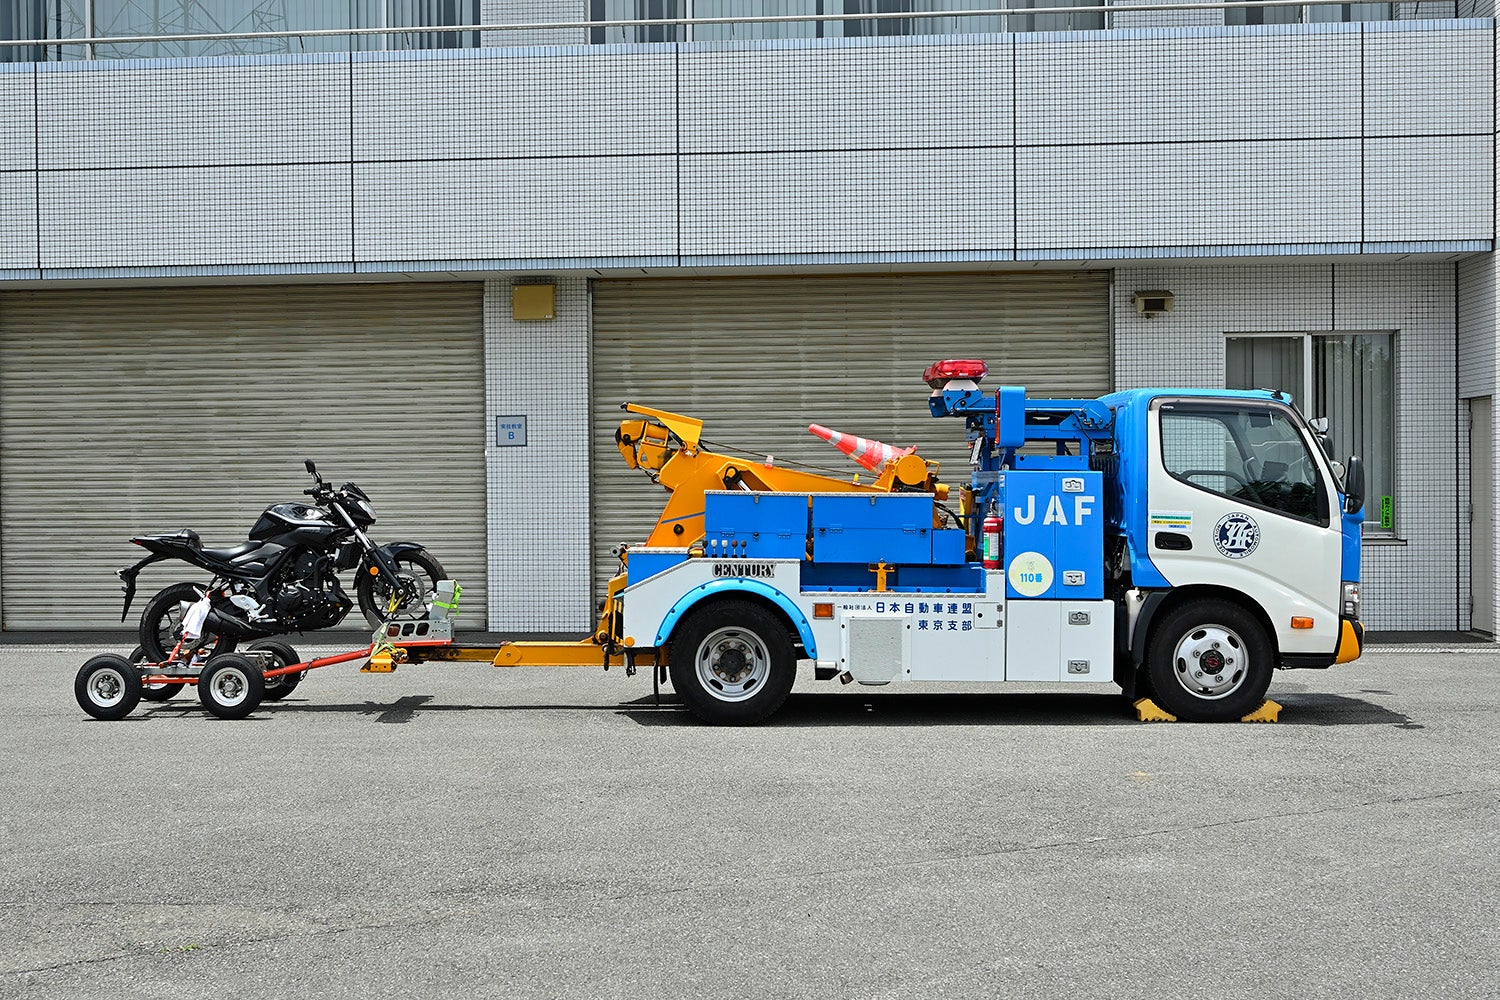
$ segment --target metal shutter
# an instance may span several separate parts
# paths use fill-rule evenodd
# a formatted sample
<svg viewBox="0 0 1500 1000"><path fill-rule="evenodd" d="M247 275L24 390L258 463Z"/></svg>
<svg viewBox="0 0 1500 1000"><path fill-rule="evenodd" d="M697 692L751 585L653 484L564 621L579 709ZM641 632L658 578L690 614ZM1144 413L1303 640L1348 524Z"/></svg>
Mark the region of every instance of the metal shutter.
<svg viewBox="0 0 1500 1000"><path fill-rule="evenodd" d="M370 494L379 519L371 534L379 542L409 539L425 545L464 586L464 624L485 626L486 553L482 284L418 284L25 291L0 295L0 594L5 629L119 626L121 592L115 571L146 554L128 536L191 527L211 546L240 542L264 506L294 498L310 483L301 465L313 457L326 479L355 481ZM144 570L131 623L154 591L174 581L207 577L184 563L164 562ZM357 608L346 622L363 627Z"/></svg>
<svg viewBox="0 0 1500 1000"><path fill-rule="evenodd" d="M666 494L622 462L612 438L625 400L703 418L705 439L746 449L758 457L825 467L845 476L862 470L805 429L812 422L904 447L916 443L926 458L941 461L947 482L965 482L969 470L959 422L938 423L928 414L921 374L926 365L941 358L978 357L988 361L991 374L985 385L1020 384L1035 396L1094 396L1110 391L1110 274L1106 271L1005 274L785 277L759 279L599 280L593 285L594 339L593 371L594 557L596 591L617 566L609 547L644 537L660 512Z"/></svg>

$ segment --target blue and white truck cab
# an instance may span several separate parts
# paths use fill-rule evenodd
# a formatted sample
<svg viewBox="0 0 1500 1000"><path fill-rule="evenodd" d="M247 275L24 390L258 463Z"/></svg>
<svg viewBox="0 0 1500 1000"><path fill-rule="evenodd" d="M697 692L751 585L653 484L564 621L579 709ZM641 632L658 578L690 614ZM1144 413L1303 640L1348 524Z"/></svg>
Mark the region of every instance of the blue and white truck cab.
<svg viewBox="0 0 1500 1000"><path fill-rule="evenodd" d="M927 368L932 416L962 419L970 451L970 482L955 491L936 482L936 467L904 452L889 455L879 486L855 487L802 473L791 487L766 470L701 463L685 478L702 492L681 488L649 544L624 549L625 572L611 586L598 640L667 664L674 686L693 713L710 722L756 722L774 713L791 691L798 660L810 660L816 678L873 685L914 682L1047 682L1095 689L1109 684L1190 721L1234 721L1259 708L1276 668L1325 667L1355 659L1360 653L1359 577L1363 474L1357 457L1341 468L1326 455L1322 437L1282 393L1141 388L1083 400L1033 400L1019 386L983 391L984 363L950 360ZM621 451L656 470L698 457L695 420L629 406L663 421L622 424Z"/></svg>

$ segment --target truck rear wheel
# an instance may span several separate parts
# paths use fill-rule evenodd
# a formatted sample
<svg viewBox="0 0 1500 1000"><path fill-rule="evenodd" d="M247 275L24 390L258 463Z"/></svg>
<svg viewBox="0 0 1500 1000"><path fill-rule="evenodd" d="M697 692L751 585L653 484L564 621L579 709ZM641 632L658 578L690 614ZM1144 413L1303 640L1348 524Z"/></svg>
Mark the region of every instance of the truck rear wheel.
<svg viewBox="0 0 1500 1000"><path fill-rule="evenodd" d="M1274 652L1263 626L1249 611L1232 602L1216 599L1195 600L1168 613L1153 630L1147 665L1152 698L1163 708L1184 721L1205 722L1234 721L1255 710L1262 701L1272 678Z"/></svg>
<svg viewBox="0 0 1500 1000"><path fill-rule="evenodd" d="M672 684L691 713L707 723L748 725L763 721L783 705L796 679L796 662L793 646L784 623L768 609L748 601L726 600L693 610L675 630L671 641L669 661Z"/></svg>

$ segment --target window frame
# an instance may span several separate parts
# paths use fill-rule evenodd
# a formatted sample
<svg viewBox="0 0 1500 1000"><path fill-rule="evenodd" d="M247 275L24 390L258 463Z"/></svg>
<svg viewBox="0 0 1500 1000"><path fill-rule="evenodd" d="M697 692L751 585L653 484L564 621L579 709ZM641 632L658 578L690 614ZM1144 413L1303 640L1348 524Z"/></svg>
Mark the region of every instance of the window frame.
<svg viewBox="0 0 1500 1000"><path fill-rule="evenodd" d="M1226 354L1221 370L1226 381L1228 374L1227 344L1230 339L1265 338L1300 339L1302 343L1302 385L1299 392L1294 393L1294 403L1310 405L1314 395L1314 337L1389 336L1391 346L1391 383L1393 394L1391 406L1391 454L1390 497L1400 498L1401 423L1398 417L1396 404L1401 392L1400 331L1392 328L1380 329L1351 329L1244 331L1226 331L1223 335ZM1366 515L1361 535L1365 541L1401 541L1399 514L1393 516L1391 529L1379 528L1379 517L1371 518L1371 500L1380 496L1367 490L1365 509ZM1323 453L1323 447L1316 449L1325 462L1342 462L1343 458ZM1343 478L1335 475L1333 479L1342 493ZM1321 415L1311 412L1308 420Z"/></svg>
<svg viewBox="0 0 1500 1000"><path fill-rule="evenodd" d="M1161 443L1158 458L1161 468L1171 479L1198 491L1271 514L1326 529L1332 523L1333 499L1329 492L1330 485L1338 482L1306 421L1294 407L1274 400L1235 399L1232 405L1237 408L1256 409L1281 413L1296 431L1309 459L1317 480L1314 517L1307 517L1246 498L1234 496L1205 487L1174 472L1167 464L1165 433L1162 422L1167 411L1191 415L1195 409L1204 411L1221 410L1227 405L1225 400L1200 397L1162 397L1155 401L1158 439ZM1225 429L1234 439L1237 447L1243 452L1246 447L1225 423Z"/></svg>

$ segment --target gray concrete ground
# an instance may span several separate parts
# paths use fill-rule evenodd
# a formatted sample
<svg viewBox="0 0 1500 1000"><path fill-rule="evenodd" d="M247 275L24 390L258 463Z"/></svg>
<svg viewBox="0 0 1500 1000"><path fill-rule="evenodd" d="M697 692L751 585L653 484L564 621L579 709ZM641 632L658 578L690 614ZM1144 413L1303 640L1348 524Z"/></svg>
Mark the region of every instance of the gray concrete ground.
<svg viewBox="0 0 1500 1000"><path fill-rule="evenodd" d="M91 721L74 705L72 674L93 648L0 648L9 693L0 707L0 996L53 997L1147 997L1495 997L1500 990L1500 655L1494 648L1378 650L1341 669L1278 675L1271 693L1286 705L1280 725L1143 725L1131 721L1119 696L1042 691L840 689L805 680L773 724L743 731L701 727L674 706L654 707L648 678L586 670L504 672L480 665L407 667L390 676L359 675L351 664L314 673L291 700L236 723L207 718L190 693L114 724Z"/></svg>

